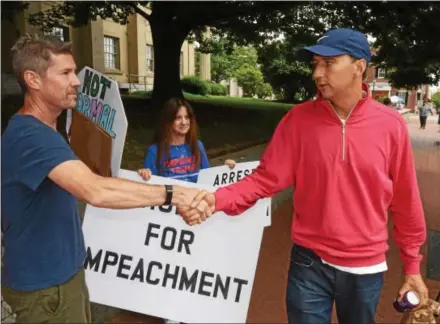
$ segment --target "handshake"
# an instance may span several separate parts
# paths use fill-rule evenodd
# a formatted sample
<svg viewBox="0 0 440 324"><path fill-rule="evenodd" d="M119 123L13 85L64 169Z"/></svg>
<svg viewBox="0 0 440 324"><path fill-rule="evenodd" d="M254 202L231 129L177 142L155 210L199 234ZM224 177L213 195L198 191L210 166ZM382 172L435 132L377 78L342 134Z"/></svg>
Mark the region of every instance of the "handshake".
<svg viewBox="0 0 440 324"><path fill-rule="evenodd" d="M177 212L189 226L200 224L213 214L215 210L216 200L215 195L211 192L204 190L197 189L174 185L173 188L173 198L171 204L177 207ZM152 171L147 168L137 170L144 181L149 181L152 175ZM232 169L235 167L236 163L234 160L229 159L225 160L225 165Z"/></svg>
<svg viewBox="0 0 440 324"><path fill-rule="evenodd" d="M215 211L216 199L214 193L204 190L179 186L173 186L173 195L172 204L177 207L177 212L188 225L192 226L198 224L200 224L212 215Z"/></svg>

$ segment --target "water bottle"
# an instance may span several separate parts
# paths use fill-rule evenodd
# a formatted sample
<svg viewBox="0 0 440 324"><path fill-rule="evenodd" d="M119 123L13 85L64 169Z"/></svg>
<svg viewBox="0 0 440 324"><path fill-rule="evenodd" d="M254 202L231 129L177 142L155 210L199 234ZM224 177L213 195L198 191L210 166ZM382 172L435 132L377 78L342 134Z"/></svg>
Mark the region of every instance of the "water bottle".
<svg viewBox="0 0 440 324"><path fill-rule="evenodd" d="M400 302L398 302L396 297L393 303L394 308L399 312L403 313L404 312L408 312L420 304L420 298L416 292L412 291L407 291Z"/></svg>

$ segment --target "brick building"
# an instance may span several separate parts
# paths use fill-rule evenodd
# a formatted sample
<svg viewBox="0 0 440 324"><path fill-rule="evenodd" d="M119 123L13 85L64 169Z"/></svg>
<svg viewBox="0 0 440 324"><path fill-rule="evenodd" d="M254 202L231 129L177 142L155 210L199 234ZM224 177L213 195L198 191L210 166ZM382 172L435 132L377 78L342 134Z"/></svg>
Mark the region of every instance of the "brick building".
<svg viewBox="0 0 440 324"><path fill-rule="evenodd" d="M409 109L413 112L415 112L416 108L422 102L422 98L426 95L429 99L431 97L430 85L423 85L414 90L410 89L396 89L391 86L386 78L386 71L382 69L378 69L374 66L370 66L367 70L367 76L366 81L369 85L372 96L376 100L382 97L386 96L390 97L395 95L403 99L405 108Z"/></svg>

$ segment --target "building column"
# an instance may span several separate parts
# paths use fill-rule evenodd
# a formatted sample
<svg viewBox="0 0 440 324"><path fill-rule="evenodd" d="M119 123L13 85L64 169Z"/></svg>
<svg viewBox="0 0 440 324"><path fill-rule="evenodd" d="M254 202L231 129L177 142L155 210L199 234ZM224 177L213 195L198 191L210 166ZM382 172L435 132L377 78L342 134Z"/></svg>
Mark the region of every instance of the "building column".
<svg viewBox="0 0 440 324"><path fill-rule="evenodd" d="M96 21L90 21L87 26L73 29L72 36L72 41L74 49L74 53L79 69L88 66L101 73L105 74L104 55L104 45L103 20L98 20Z"/></svg>
<svg viewBox="0 0 440 324"><path fill-rule="evenodd" d="M142 57L145 62L145 45L141 41L140 37L145 35L140 35L142 31L138 26L139 22L137 14L134 14L129 17L129 22L127 25L127 33L128 55L128 71L131 76L127 76L129 83L139 83L140 81L137 75L143 75L146 73L140 73L139 64ZM141 53L138 52L142 50L143 55L140 55ZM144 45L140 48L139 44Z"/></svg>
<svg viewBox="0 0 440 324"><path fill-rule="evenodd" d="M202 80L211 81L211 54L207 54L201 53L200 58L200 77ZM211 32L209 27L208 26L206 33L205 31L204 37L208 39L211 37Z"/></svg>
<svg viewBox="0 0 440 324"><path fill-rule="evenodd" d="M103 24L103 20L99 20L95 21L92 21L89 23L90 27L90 36L92 40L92 60L93 68L101 73L105 73L104 54L104 39Z"/></svg>
<svg viewBox="0 0 440 324"><path fill-rule="evenodd" d="M202 80L211 81L211 54L207 54L201 53L200 58L200 77Z"/></svg>
<svg viewBox="0 0 440 324"><path fill-rule="evenodd" d="M408 108L412 111L410 112L414 112L416 111L417 101L417 92L413 90L407 90L409 91L408 98Z"/></svg>

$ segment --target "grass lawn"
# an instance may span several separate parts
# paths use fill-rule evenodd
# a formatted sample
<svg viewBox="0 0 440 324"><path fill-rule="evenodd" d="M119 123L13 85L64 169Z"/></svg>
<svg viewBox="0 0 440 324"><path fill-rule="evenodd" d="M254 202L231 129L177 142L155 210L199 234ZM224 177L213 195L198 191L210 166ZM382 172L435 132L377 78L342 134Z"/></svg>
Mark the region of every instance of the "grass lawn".
<svg viewBox="0 0 440 324"><path fill-rule="evenodd" d="M196 103L213 105L221 107L226 107L248 109L261 109L266 110L268 109L273 110L277 109L287 111L292 107L292 104L280 103L267 100L251 98L226 97L224 96L210 96L212 95L205 96L186 93L184 95L186 99L192 103Z"/></svg>
<svg viewBox="0 0 440 324"><path fill-rule="evenodd" d="M184 92L184 95L187 100L194 104L204 104L216 106L223 108L226 107L236 108L253 109L272 109L289 110L292 106L292 104L287 103L281 103L268 100L251 98L240 98L236 97L220 96L206 95L206 96L188 93ZM132 97L146 99L151 99L151 91L136 91L127 96Z"/></svg>
<svg viewBox="0 0 440 324"><path fill-rule="evenodd" d="M270 139L277 124L287 111L291 108L293 104L287 104L258 99L215 96L206 96L184 93L185 97L193 106L199 126L200 136L210 158L222 155L254 145L266 142ZM146 149L150 144L156 124L157 117L152 115L148 112L147 103L140 104L150 98L151 93L142 91L132 93L128 97L132 100L124 100L129 126L122 164L123 168L134 170L142 166Z"/></svg>

